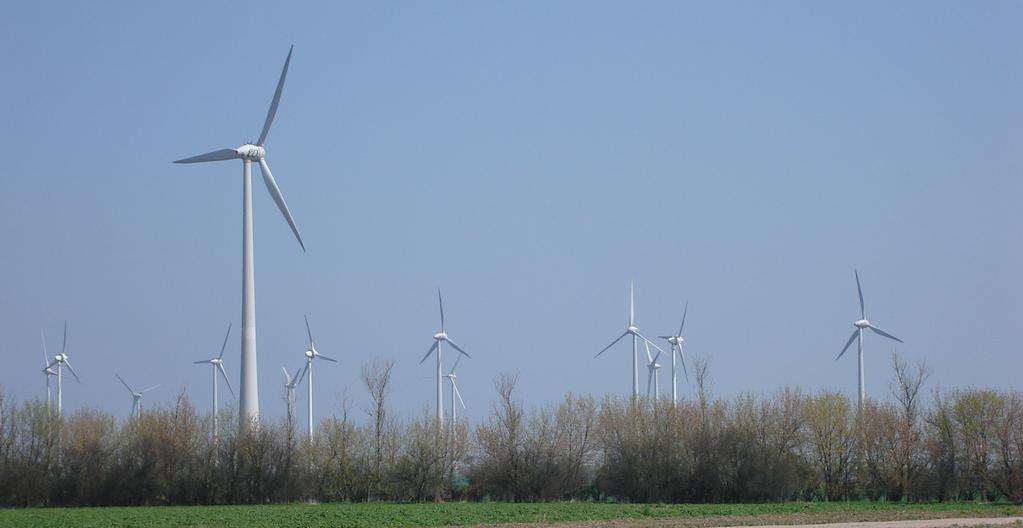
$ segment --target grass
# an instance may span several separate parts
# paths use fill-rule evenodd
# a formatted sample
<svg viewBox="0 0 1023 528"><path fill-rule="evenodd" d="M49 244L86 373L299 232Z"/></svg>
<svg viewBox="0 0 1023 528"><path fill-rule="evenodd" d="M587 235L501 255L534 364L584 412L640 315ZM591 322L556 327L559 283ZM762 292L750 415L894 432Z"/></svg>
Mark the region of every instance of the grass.
<svg viewBox="0 0 1023 528"><path fill-rule="evenodd" d="M230 506L66 508L0 509L0 526L7 527L154 527L239 527L249 528L275 527L424 527L487 524L679 518L694 520L725 517L766 516L790 516L796 522L812 520L863 520L884 518L931 517L993 517L1023 514L1023 507L1005 504L971 503L906 504L878 502L815 502L776 504L705 504L665 505L574 503L519 504L497 503L395 504L353 504ZM736 524L749 524L748 520L737 519Z"/></svg>

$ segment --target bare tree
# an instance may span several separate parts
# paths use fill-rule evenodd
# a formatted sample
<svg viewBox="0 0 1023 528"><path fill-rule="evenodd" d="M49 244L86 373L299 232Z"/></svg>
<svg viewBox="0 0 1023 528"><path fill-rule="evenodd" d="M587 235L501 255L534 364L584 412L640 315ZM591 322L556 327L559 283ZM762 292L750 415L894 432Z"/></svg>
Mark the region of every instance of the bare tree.
<svg viewBox="0 0 1023 528"><path fill-rule="evenodd" d="M369 392L373 403L368 412L372 421L372 444L373 448L372 469L372 474L368 492L371 499L380 493L383 480L383 467L386 429L388 422L386 399L389 393L391 380L391 374L394 364L393 360L385 360L375 359L371 364L363 365L361 377L364 384Z"/></svg>

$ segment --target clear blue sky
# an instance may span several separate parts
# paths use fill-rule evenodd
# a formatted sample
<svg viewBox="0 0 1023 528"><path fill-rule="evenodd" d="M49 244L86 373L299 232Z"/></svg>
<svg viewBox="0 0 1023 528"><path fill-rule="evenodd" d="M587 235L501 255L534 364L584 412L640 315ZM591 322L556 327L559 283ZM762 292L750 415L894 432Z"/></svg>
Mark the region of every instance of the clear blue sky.
<svg viewBox="0 0 1023 528"><path fill-rule="evenodd" d="M3 164L0 198L0 386L21 398L43 395L39 332L56 348L64 318L71 322L71 358L85 383L65 387L69 408L92 404L125 416L131 403L112 371L139 385L163 383L147 403L168 402L181 388L208 409L209 371L189 362L216 354L227 323L235 324L226 360L237 384L240 316L241 163L172 166L171 160L256 139L289 44L296 52L268 147L268 159L309 247L304 255L257 177L254 190L258 343L262 410L269 416L283 414L280 366L299 367L306 339L301 315L308 313L320 349L342 363L319 365L317 391L322 412L346 386L358 412L368 403L358 379L359 366L377 356L396 360L393 407L406 415L433 404L431 366L417 365L437 329L436 288L444 289L449 333L476 358L462 363L459 381L474 419L490 410L495 375L518 369L523 399L532 405L556 401L565 392L626 394L630 389L628 345L592 359L626 325L628 280L636 279L638 326L650 335L677 328L683 303L690 300L687 352L710 357L716 395L770 392L784 385L855 392L855 359L834 360L858 315L853 268L861 270L869 319L907 341L899 350L911 361L926 358L933 370L930 386L1020 388L1023 159L1023 5L1018 2L473 2L327 3L282 9L279 3L15 3L0 18L0 152ZM893 344L871 334L866 341L868 394L887 395Z"/></svg>

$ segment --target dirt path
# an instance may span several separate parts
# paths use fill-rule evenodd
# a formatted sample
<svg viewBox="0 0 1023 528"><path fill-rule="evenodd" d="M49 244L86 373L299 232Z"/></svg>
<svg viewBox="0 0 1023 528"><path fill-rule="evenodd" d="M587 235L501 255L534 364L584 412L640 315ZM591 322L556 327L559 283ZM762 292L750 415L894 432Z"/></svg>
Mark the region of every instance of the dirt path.
<svg viewBox="0 0 1023 528"><path fill-rule="evenodd" d="M955 526L961 527L1006 525L1023 523L1023 517L1000 517L996 518L956 518L888 521L854 522L800 525L800 528L949 528ZM791 528L792 525L762 525L757 528Z"/></svg>

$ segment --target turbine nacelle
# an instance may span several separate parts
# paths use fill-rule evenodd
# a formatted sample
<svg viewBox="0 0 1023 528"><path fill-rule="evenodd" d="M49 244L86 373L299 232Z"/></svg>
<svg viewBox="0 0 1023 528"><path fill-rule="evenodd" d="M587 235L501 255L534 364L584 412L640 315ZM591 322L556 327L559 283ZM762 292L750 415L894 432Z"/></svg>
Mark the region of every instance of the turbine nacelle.
<svg viewBox="0 0 1023 528"><path fill-rule="evenodd" d="M638 327L634 326L635 325L630 325L627 329L627 333L633 335L638 335L639 331Z"/></svg>
<svg viewBox="0 0 1023 528"><path fill-rule="evenodd" d="M307 350L306 350L304 354L310 360L314 358L317 354L315 350L316 349L311 348Z"/></svg>
<svg viewBox="0 0 1023 528"><path fill-rule="evenodd" d="M670 336L665 339L672 345L675 345L680 346L683 344L684 340L681 336Z"/></svg>
<svg viewBox="0 0 1023 528"><path fill-rule="evenodd" d="M442 331L437 333L432 337L437 341L444 341L448 340L448 336L445 332Z"/></svg>
<svg viewBox="0 0 1023 528"><path fill-rule="evenodd" d="M853 325L858 328L861 329L869 328L871 325L869 321L865 319L861 319L854 322Z"/></svg>
<svg viewBox="0 0 1023 528"><path fill-rule="evenodd" d="M259 161L265 157L265 151L264 147L250 143L246 143L235 150L240 158L247 161Z"/></svg>

